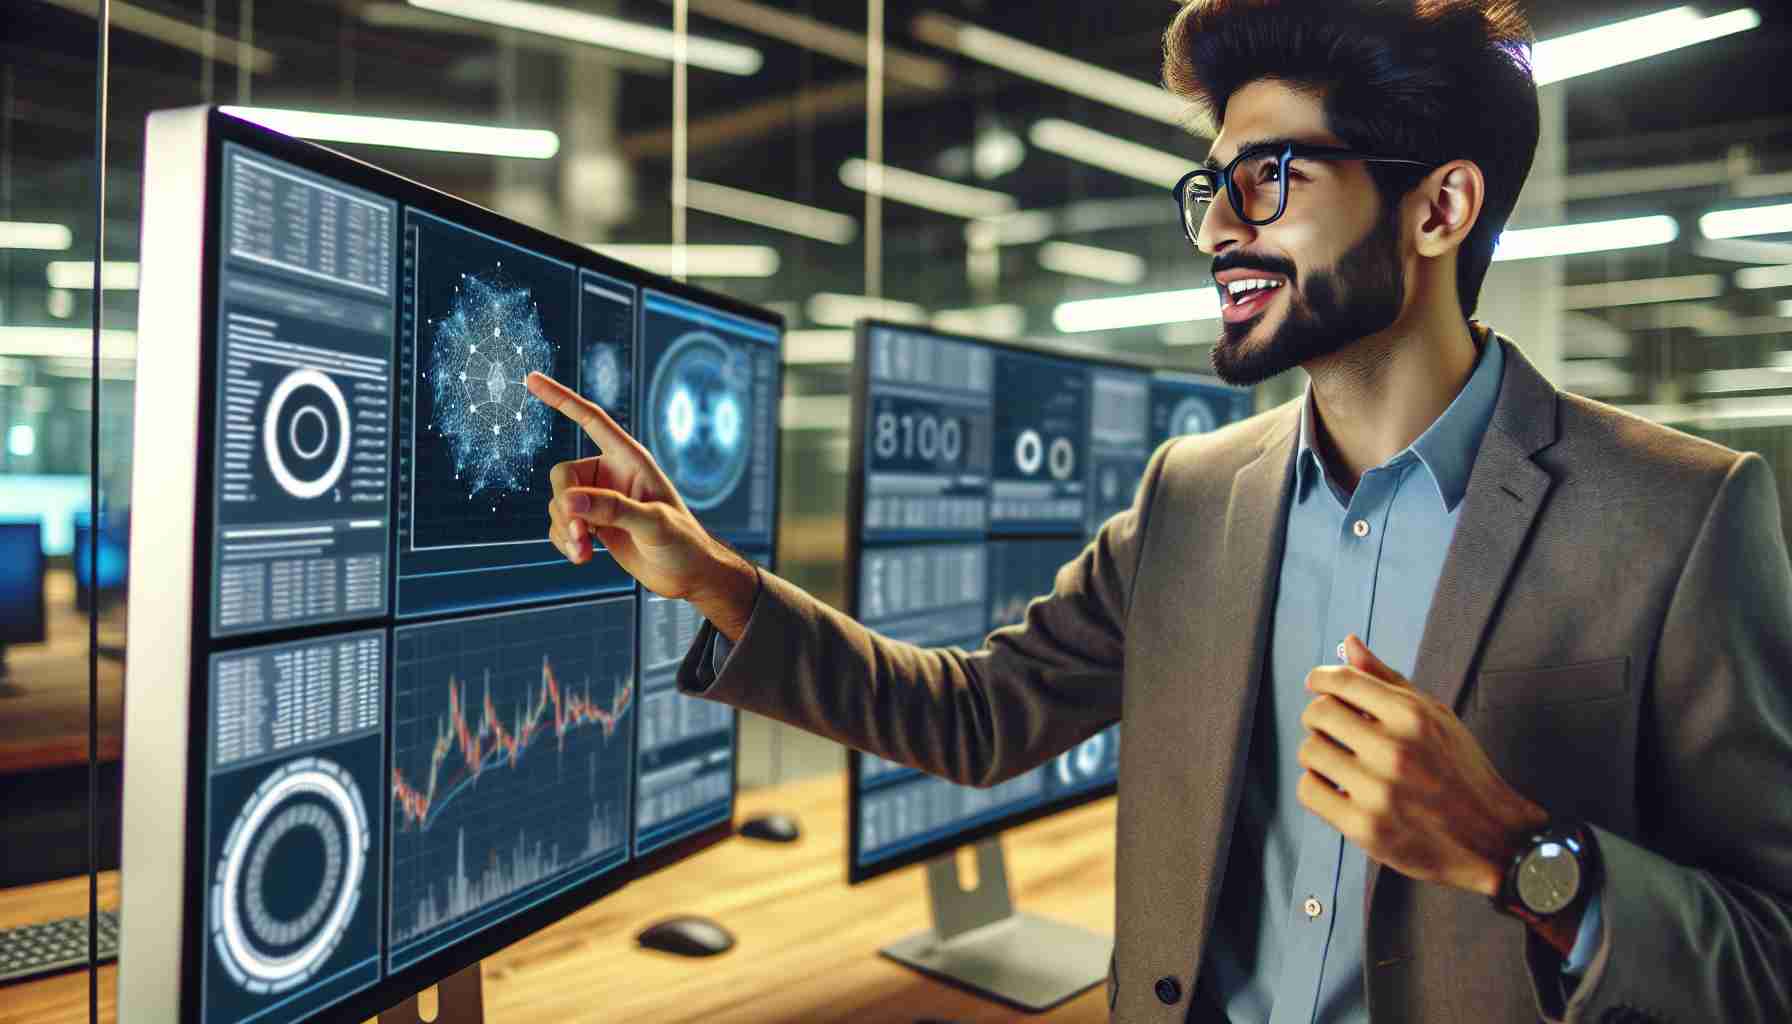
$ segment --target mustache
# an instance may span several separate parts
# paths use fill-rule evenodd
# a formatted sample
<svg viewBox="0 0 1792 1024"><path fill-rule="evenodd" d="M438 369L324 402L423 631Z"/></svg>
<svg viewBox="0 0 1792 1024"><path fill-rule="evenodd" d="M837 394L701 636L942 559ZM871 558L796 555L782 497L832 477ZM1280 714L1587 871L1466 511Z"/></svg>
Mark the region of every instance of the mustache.
<svg viewBox="0 0 1792 1024"><path fill-rule="evenodd" d="M1265 254L1232 253L1228 252L1215 257L1210 268L1210 274L1215 276L1226 271L1243 269L1263 271L1286 278L1292 284L1298 283L1295 266L1290 260Z"/></svg>

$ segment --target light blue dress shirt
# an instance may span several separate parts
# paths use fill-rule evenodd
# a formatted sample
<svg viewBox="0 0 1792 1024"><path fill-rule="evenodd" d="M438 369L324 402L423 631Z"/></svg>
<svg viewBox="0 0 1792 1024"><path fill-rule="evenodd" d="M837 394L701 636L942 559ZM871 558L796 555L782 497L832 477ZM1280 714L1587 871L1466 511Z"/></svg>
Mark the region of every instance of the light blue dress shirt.
<svg viewBox="0 0 1792 1024"><path fill-rule="evenodd" d="M1479 446L1498 397L1505 359L1498 342L1483 342L1470 378L1445 412L1411 446L1364 474L1353 494L1346 494L1330 479L1314 441L1310 387L1303 411L1270 653L1227 870L1191 1018L1216 1010L1236 1024L1306 1024L1368 1021L1361 980L1366 856L1328 824L1300 805L1294 793L1301 771L1295 753L1306 734L1299 717L1312 697L1303 684L1313 666L1340 659L1343 638L1355 631L1386 664L1409 676ZM1597 950L1600 913L1595 893L1563 971L1582 972ZM717 632L699 676L720 674L733 646Z"/></svg>

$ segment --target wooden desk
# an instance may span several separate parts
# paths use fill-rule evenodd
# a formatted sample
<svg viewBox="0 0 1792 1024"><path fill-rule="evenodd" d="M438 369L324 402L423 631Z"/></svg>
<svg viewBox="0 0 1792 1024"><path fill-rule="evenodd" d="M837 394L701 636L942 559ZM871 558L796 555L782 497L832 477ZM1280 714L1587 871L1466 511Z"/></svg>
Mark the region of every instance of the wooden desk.
<svg viewBox="0 0 1792 1024"><path fill-rule="evenodd" d="M648 878L483 961L487 1018L495 1024L514 1022L901 1022L927 1017L956 1021L1106 1022L1105 990L1100 985L1047 1014L1032 1018L918 974L876 954L880 947L930 924L923 875L917 867L856 887L846 886L844 781L836 774L741 793L739 819L773 809L795 813L803 826L803 838L789 845L735 838ZM1111 798L1013 830L1004 838L1016 907L1112 934L1115 801ZM86 974L74 973L0 989L0 1023L73 1024L86 1021ZM716 958L690 959L639 949L632 938L644 926L677 912L707 915L736 933L737 946ZM0 893L0 926L80 912L86 907L85 879L74 879ZM114 1021L115 966L101 968L101 1021ZM116 878L102 878L102 904L116 905Z"/></svg>

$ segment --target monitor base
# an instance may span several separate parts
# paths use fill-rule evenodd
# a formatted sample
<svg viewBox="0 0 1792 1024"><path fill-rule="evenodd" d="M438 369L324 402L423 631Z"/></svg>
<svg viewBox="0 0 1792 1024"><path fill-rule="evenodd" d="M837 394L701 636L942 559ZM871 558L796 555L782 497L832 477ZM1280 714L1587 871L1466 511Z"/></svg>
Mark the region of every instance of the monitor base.
<svg viewBox="0 0 1792 1024"><path fill-rule="evenodd" d="M475 962L462 970L441 980L435 987L437 994L437 1013L430 1024L484 1024L481 965ZM379 1014L377 1024L425 1024L419 1003L419 996L414 995Z"/></svg>
<svg viewBox="0 0 1792 1024"><path fill-rule="evenodd" d="M933 977L1028 1012L1043 1012L1105 981L1113 940L1084 928L1013 910L999 837L977 843L979 885L967 891L960 883L955 853L928 863L928 882L935 927L910 936L881 950L881 954Z"/></svg>

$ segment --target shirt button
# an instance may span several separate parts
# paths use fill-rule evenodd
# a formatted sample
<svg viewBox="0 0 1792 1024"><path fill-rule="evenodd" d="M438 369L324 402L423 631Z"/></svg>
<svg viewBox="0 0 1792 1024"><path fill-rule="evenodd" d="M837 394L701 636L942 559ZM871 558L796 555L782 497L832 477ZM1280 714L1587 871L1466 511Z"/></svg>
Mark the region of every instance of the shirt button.
<svg viewBox="0 0 1792 1024"><path fill-rule="evenodd" d="M1345 642L1340 642L1335 650L1339 661L1344 662L1348 661L1346 646Z"/></svg>
<svg viewBox="0 0 1792 1024"><path fill-rule="evenodd" d="M1323 905L1316 897L1310 896L1304 902L1303 907L1305 914L1311 919L1317 919L1323 912Z"/></svg>
<svg viewBox="0 0 1792 1024"><path fill-rule="evenodd" d="M1181 996L1181 987L1179 981L1173 977L1166 976L1158 980L1155 984L1155 992L1160 1001L1166 1005L1173 1005L1179 1001Z"/></svg>
<svg viewBox="0 0 1792 1024"><path fill-rule="evenodd" d="M1352 530L1355 536L1359 538L1367 537L1370 531L1370 527L1366 520L1362 519L1358 519L1353 523Z"/></svg>

